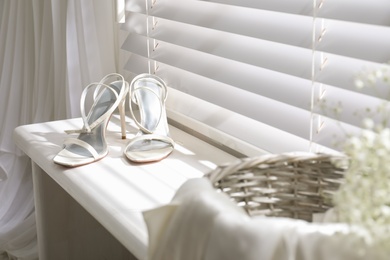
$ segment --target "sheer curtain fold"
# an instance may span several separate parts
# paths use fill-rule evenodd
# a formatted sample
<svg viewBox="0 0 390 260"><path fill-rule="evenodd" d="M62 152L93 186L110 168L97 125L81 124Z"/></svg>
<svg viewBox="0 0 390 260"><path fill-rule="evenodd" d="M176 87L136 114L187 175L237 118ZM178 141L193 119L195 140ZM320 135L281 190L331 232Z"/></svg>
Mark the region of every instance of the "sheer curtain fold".
<svg viewBox="0 0 390 260"><path fill-rule="evenodd" d="M113 10L114 6L113 1L97 0L99 1L86 1L68 0L68 5L66 35L66 41L68 81L67 95L69 106L69 115L73 117L80 115L79 110L79 101L72 97L81 95L81 90L79 86L84 86L89 83L95 81L99 81L103 75L112 72L117 71L117 60L115 48L116 44L116 30L112 23L115 19Z"/></svg>
<svg viewBox="0 0 390 260"><path fill-rule="evenodd" d="M0 259L38 259L30 159L15 146L12 138L13 130L20 125L56 120L79 116L79 98L82 90L89 82L100 80L105 74L116 71L116 28L114 16L113 1L99 0L29 0L5 0L0 2L0 123L0 193Z"/></svg>

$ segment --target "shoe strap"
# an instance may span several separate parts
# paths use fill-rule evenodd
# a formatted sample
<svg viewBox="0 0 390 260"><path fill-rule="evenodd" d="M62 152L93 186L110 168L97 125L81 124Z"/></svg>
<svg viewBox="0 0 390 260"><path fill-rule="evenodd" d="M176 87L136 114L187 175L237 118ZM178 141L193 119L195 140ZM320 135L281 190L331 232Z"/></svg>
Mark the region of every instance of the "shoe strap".
<svg viewBox="0 0 390 260"><path fill-rule="evenodd" d="M94 158L94 159L98 159L99 155L96 150L95 150L93 146L92 146L86 142L76 138L66 138L64 142L64 148L69 145L78 145L84 148L89 151Z"/></svg>
<svg viewBox="0 0 390 260"><path fill-rule="evenodd" d="M129 109L132 117L135 123L138 127L143 133L152 134L157 128L161 120L163 113L164 105L168 94L167 87L164 81L158 77L154 75L148 74L141 74L134 78L130 85L129 90L130 93L129 98ZM148 129L139 122L135 116L133 110L131 103L132 102L139 106L138 101L136 96L136 92L143 90L149 91L154 94L157 98L159 102L160 106L160 114L157 123L153 129ZM156 83L157 86L161 87L161 93L158 93L149 87L147 86L142 86L134 88L135 83L142 80Z"/></svg>
<svg viewBox="0 0 390 260"><path fill-rule="evenodd" d="M88 85L83 92L80 100L80 104L81 116L83 120L84 126L82 130L83 132L88 133L98 125L102 123L107 117L111 115L116 106L115 106L118 100L118 95L116 91L111 87L110 86L103 83L100 83L96 86L99 87L99 90L102 86L104 90L100 92L100 94L95 96L96 92L96 89L94 92L94 102L91 107L88 113L88 115L85 114L85 100L88 89L89 89L97 84L95 83L91 83L93 84ZM115 95L116 99L116 100L112 106L104 113L93 122L89 125L89 120L96 106L99 102L101 96L104 92L105 89L109 90Z"/></svg>
<svg viewBox="0 0 390 260"><path fill-rule="evenodd" d="M173 148L175 145L175 141L174 143L173 139L168 136L155 134L142 134L144 135L139 135L135 137L129 142L127 146L129 147L130 146L134 143L139 141L146 140L157 141L161 141L170 144Z"/></svg>
<svg viewBox="0 0 390 260"><path fill-rule="evenodd" d="M134 114L132 106L130 104L130 112L133 119L135 123L138 127L143 133L151 134L155 131L159 124L161 120L163 112L164 106L163 102L160 97L160 95L153 90L147 87L142 86L134 90L133 91L131 94L131 99L132 99L136 92L139 91L143 90L148 91L154 94L157 98L159 102L160 108L160 112L158 120L154 128L155 129L149 129L142 125L142 123L138 121Z"/></svg>
<svg viewBox="0 0 390 260"><path fill-rule="evenodd" d="M82 119L84 125L82 129L78 130L67 130L64 132L68 133L90 133L95 127L99 125L109 117L118 106L120 102L124 99L128 91L128 85L121 74L113 73L107 75L99 82L92 83L87 86L83 91L81 95L80 102L80 110ZM90 124L89 120L95 108L104 92L104 90L108 90L112 92L115 96L116 100L107 111ZM119 95L116 90L107 84L103 83L109 78L115 76L120 77L122 82L122 86L121 87ZM89 91L92 87L96 87L93 93L93 100L94 102L89 110L88 115L86 115L85 110L85 100Z"/></svg>
<svg viewBox="0 0 390 260"><path fill-rule="evenodd" d="M135 90L134 87L135 83L140 80L149 81L155 82L158 86L160 86L162 90L162 94L161 96L165 104L168 94L168 90L166 84L162 79L155 75L151 74L143 73L145 74L141 74L135 77L132 81L129 88L129 92L131 93ZM138 105L138 102L134 95L133 97L132 95L131 101L134 103Z"/></svg>

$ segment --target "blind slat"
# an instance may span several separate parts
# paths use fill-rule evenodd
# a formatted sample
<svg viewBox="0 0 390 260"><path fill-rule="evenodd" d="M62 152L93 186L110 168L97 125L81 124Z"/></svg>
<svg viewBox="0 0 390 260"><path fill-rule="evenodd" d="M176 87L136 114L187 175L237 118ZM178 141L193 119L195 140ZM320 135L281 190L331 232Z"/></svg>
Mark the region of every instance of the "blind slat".
<svg viewBox="0 0 390 260"><path fill-rule="evenodd" d="M378 25L385 26L390 26L390 18L389 14L390 10L390 2L386 0L372 0L368 1L344 0L326 0L318 11L317 16L319 17L337 20L355 22L363 25L364 24Z"/></svg>
<svg viewBox="0 0 390 260"><path fill-rule="evenodd" d="M345 131L355 131L361 127L359 115L363 114L367 107L373 108L384 102L373 89L358 90L355 85L356 76L365 68L374 69L379 67L390 59L390 3L386 0L361 1L345 0L296 0L255 1L245 0L157 0L127 0L126 7L127 12L126 23L121 27L128 34L121 48L130 54L125 67L131 74L146 72L156 73L167 81L174 97L169 102L169 108L174 115L182 114L260 147L264 146L271 152L284 150L279 144L281 136L288 139L285 149L322 149L335 146L331 139ZM278 129L273 137L263 132L249 131L246 124L270 131ZM229 117L239 120L234 127L227 129ZM378 90L383 91L389 86L381 85ZM203 109L197 104L201 104L211 109ZM275 141L275 150L270 144ZM338 125L346 129L337 130Z"/></svg>
<svg viewBox="0 0 390 260"><path fill-rule="evenodd" d="M194 97L180 91L173 89L169 89L170 93L167 102L168 115L179 122L183 122L198 131L203 133L207 132L207 127L212 127L250 144L255 147L261 147L261 149L270 153L279 153L288 151L305 150L309 150L310 144L308 136L302 137L294 135L289 132L266 124L260 121L249 118L243 115ZM193 124L192 120L188 122L188 117L198 122L202 122L207 125L206 130L203 129L197 130L197 124ZM230 140L223 140L221 142L227 146L232 145L235 150L237 145ZM216 139L221 136L211 136ZM240 150L244 154L248 151ZM257 139L252 137L257 135ZM259 155L255 153L252 155Z"/></svg>
<svg viewBox="0 0 390 260"><path fill-rule="evenodd" d="M201 1L182 1L160 0L159 4L157 4L147 12L143 10L141 13L158 18L164 19L225 32L277 42L302 47L311 48L311 43L312 17L308 16L297 15L280 13L263 10L244 8L226 5L216 5ZM129 7L126 11L133 12L139 12L138 8L134 7Z"/></svg>
<svg viewBox="0 0 390 260"><path fill-rule="evenodd" d="M158 46L159 52L153 51L150 58L161 63L187 71L231 86L281 102L310 111L311 81L285 74L280 73L273 71L246 64L242 64L233 60L221 58L217 56L211 55L172 45L160 42ZM134 35L126 40L136 40L127 42L127 50L145 57L145 63L147 60L147 49L139 50L138 42L141 42L141 46L146 46L147 37L137 36ZM206 87L200 86L196 88L207 92L207 84ZM142 39L146 42L142 45ZM178 55L182 59L177 59ZM202 62L207 59L207 63Z"/></svg>
<svg viewBox="0 0 390 260"><path fill-rule="evenodd" d="M277 12L281 12L293 14L298 14L303 15L312 16L312 12L313 6L312 0L293 0L295 1L287 0L280 0L264 1L242 0L202 0L200 1L218 3L223 4L251 8L265 10Z"/></svg>
<svg viewBox="0 0 390 260"><path fill-rule="evenodd" d="M201 86L209 86L211 82L207 79L194 74L172 68L168 66L161 66L160 70L163 75L170 75L175 81L168 81L169 86L182 92L214 104L263 123L269 126L302 138L308 140L309 136L310 116L310 111L301 109L290 105L257 95L253 95L249 92L242 91L237 88L217 82L213 83L212 87L205 91L206 87L201 89ZM191 111L196 112L198 108L188 106L188 103L184 103L185 107L181 109L184 113ZM208 117L208 120L217 120L219 115ZM236 127L238 129L248 127L238 123ZM290 122L292 114L294 117L294 123ZM284 119L275 121L275 117ZM176 99L171 102L181 102ZM245 100L245 104L242 104L243 100Z"/></svg>
<svg viewBox="0 0 390 260"><path fill-rule="evenodd" d="M390 26L390 18L389 14L390 8L390 2L386 0L356 1L355 0L328 0L324 1L317 1L317 5L321 5L317 13L317 17L337 20L346 21L369 24L386 26ZM232 5L278 12L311 16L313 15L313 0L283 0L263 1L241 0L202 0L200 1L218 3L228 5Z"/></svg>
<svg viewBox="0 0 390 260"><path fill-rule="evenodd" d="M390 57L390 37L390 27L367 25L348 22L344 22L333 20L325 20L319 19L318 23L322 23L322 28L326 30L323 34L320 42L316 46L316 50L320 51L368 61L383 63L388 61ZM390 9L389 11L389 17L390 15Z"/></svg>
<svg viewBox="0 0 390 260"><path fill-rule="evenodd" d="M159 26L150 33L149 37L157 40L221 57L279 72L307 79L311 78L311 50L284 44L277 43L260 39L211 30L195 26L172 22L165 20L158 20ZM140 25L146 23L147 16L140 17L137 13L137 15L131 15L129 19L132 25ZM124 49L129 50L132 46L139 45L127 39L123 46ZM147 34L145 31L138 33L146 38ZM295 63L295 67L290 65ZM133 34L128 37L134 37Z"/></svg>

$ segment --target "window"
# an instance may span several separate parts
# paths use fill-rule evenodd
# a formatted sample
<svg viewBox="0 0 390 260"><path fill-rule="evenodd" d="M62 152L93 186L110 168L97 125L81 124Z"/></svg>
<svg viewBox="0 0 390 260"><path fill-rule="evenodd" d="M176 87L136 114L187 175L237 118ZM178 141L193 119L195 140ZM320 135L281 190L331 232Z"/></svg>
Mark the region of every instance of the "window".
<svg viewBox="0 0 390 260"><path fill-rule="evenodd" d="M291 151L321 151L336 148L335 143L346 132L358 131L361 126L361 118L354 115L363 113L368 106L373 107L382 102L371 89L358 90L354 84L356 76L363 70L378 68L390 60L390 0L211 0L126 0L126 21L122 26L123 41L121 54L125 61L124 69L130 76L146 72L155 73L164 79L170 88L167 104L168 114L172 122L196 131L246 155L250 155L249 150L240 146L247 143L253 150L260 149L272 153ZM218 136L218 131L233 137L228 139ZM335 108L343 107L340 113L334 113Z"/></svg>

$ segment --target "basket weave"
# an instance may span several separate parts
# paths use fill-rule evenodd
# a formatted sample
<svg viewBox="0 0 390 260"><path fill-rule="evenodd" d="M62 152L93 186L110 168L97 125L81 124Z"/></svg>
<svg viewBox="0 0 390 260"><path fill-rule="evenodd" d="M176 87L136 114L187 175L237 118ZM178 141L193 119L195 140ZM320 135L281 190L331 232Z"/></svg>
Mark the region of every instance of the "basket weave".
<svg viewBox="0 0 390 260"><path fill-rule="evenodd" d="M267 155L256 157L243 159L237 162L226 165L220 166L206 175L205 177L211 181L215 188L229 195L237 204L245 209L250 216L261 215L279 217L285 217L304 220L312 222L313 213L322 213L333 206L331 196L339 187L344 175L345 168L336 166L334 161L346 159L344 157L326 154L306 153L286 153L275 155Z"/></svg>

